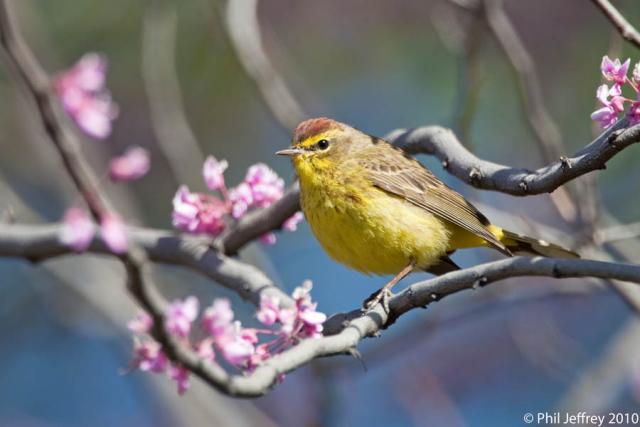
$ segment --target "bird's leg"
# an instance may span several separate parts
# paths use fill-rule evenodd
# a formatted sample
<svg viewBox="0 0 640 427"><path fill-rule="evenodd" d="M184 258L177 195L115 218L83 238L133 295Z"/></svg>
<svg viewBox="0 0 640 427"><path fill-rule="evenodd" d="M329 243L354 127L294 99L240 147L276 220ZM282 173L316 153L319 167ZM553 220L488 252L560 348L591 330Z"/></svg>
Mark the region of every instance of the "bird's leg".
<svg viewBox="0 0 640 427"><path fill-rule="evenodd" d="M382 303L384 309L386 313L389 313L389 308L388 301L391 295L391 288L410 273L412 272L415 267L415 261L412 260L408 265L380 289L372 294L364 301L363 306L365 314L372 310L378 303Z"/></svg>

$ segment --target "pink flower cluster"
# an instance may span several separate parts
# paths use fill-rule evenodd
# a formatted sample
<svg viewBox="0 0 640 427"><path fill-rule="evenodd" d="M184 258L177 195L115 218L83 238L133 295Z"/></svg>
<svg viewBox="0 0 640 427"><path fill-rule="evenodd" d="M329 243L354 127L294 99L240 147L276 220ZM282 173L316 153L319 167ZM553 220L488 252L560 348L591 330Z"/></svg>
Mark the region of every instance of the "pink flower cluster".
<svg viewBox="0 0 640 427"><path fill-rule="evenodd" d="M227 160L218 161L214 156L209 156L204 163L203 170L204 182L210 190L221 192L222 199L213 195L191 192L187 186L181 186L176 193L173 202L172 222L175 227L183 231L196 234L208 234L212 236L217 236L225 229L226 225L225 219L229 217L237 220L253 208L263 208L268 207L283 196L284 188L284 182L272 169L261 163L251 166L242 182L235 187L228 189L225 184L224 173L228 166ZM294 231L303 217L302 212L298 212L283 223L284 230ZM269 233L261 237L261 241L268 244L273 244L276 240L275 234Z"/></svg>
<svg viewBox="0 0 640 427"><path fill-rule="evenodd" d="M239 321L234 321L234 313L228 299L215 299L211 305L205 309L200 322L201 329L198 335L202 337L194 343L190 340L193 322L197 319L199 304L197 299L192 296L172 302L167 311L164 323L165 330L179 340L182 344L191 347L206 363L217 363L217 355L221 356L228 364L246 373L252 371L266 360L304 339L318 338L322 336L322 325L326 318L326 314L316 311L316 304L312 302L310 297L311 283L306 281L301 287L296 288L292 294L295 300L295 306L288 308L280 308L278 298L263 297L257 315L258 319L265 327L280 323L279 329L265 329L243 328ZM176 383L178 392L181 396L189 386L189 372L185 368L170 362L159 344L147 335L153 326L153 320L146 312L140 312L128 325L129 329L136 334L134 338L134 358L131 366L142 371L158 373L166 372ZM259 335L270 336L270 340L260 343Z"/></svg>
<svg viewBox="0 0 640 427"><path fill-rule="evenodd" d="M89 247L96 233L96 227L87 213L83 209L76 207L71 207L66 212L63 218L63 225L59 238L62 243L70 247L78 253L83 252ZM111 251L118 254L126 252L128 248L128 239L125 226L121 218L115 213L110 212L103 215L100 222L100 227L102 240Z"/></svg>
<svg viewBox="0 0 640 427"><path fill-rule="evenodd" d="M112 133L112 121L118 116L118 107L112 102L110 94L106 87L107 60L103 55L95 53L87 53L71 68L58 74L54 81L54 88L63 105L65 111L81 130L91 137L98 139L105 139Z"/></svg>
<svg viewBox="0 0 640 427"><path fill-rule="evenodd" d="M625 112L625 103L629 103L630 105L627 115L630 125L640 123L640 62L636 63L632 72L631 79L627 76L630 65L630 58L622 63L617 57L614 61L607 56L604 56L601 65L601 71L605 79L613 84L609 87L606 83L597 88L596 97L602 107L592 113L591 118L600 124L603 129L607 129L617 122L620 113ZM635 93L635 100L627 98L622 95L622 87L626 83L630 86Z"/></svg>

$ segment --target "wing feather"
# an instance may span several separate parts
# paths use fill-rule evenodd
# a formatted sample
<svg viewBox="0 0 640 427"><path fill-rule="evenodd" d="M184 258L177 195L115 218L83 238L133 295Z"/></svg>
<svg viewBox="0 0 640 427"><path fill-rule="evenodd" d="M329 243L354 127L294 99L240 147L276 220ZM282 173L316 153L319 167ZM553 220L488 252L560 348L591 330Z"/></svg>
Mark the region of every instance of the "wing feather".
<svg viewBox="0 0 640 427"><path fill-rule="evenodd" d="M472 205L461 195L438 179L427 169L414 159L396 147L392 150L380 150L376 147L372 147L376 151L370 155L364 155L361 164L368 173L370 179L374 185L381 189L404 199L447 221L460 227L484 239L496 249L510 256L510 251L488 230L489 220ZM376 146L384 141L378 140Z"/></svg>

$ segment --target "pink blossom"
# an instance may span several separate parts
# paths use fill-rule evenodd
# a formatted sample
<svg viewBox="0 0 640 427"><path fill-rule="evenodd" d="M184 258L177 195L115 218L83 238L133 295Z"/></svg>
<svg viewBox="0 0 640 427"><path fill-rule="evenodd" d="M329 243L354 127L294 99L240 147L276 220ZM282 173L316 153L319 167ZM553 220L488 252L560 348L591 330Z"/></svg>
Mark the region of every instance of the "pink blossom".
<svg viewBox="0 0 640 427"><path fill-rule="evenodd" d="M173 204L172 221L174 226L181 230L193 233L205 233L215 236L219 234L224 230L225 226L223 219L227 211L225 204L217 198L209 195L198 193L191 193L187 186L181 186L178 190L173 200Z"/></svg>
<svg viewBox="0 0 640 427"><path fill-rule="evenodd" d="M217 190L225 188L224 173L228 166L228 162L225 160L218 161L214 156L208 156L204 163L203 168L203 174L205 182L207 186L211 190Z"/></svg>
<svg viewBox="0 0 640 427"><path fill-rule="evenodd" d="M629 119L629 125L634 125L640 123L640 101L636 101L631 104L628 115L627 115Z"/></svg>
<svg viewBox="0 0 640 427"><path fill-rule="evenodd" d="M601 70L603 75L607 80L616 82L614 83L620 85L624 84L630 63L630 59L627 59L623 64L617 57L615 60L611 60L608 56L605 55L602 60L601 65Z"/></svg>
<svg viewBox="0 0 640 427"><path fill-rule="evenodd" d="M55 79L54 88L63 105L64 110L78 126L83 131L90 136L99 139L103 139L110 135L112 128L111 122L117 117L118 112L117 107L112 101L109 93L105 86L107 65L105 56L94 53L90 53L85 55L70 69L59 74Z"/></svg>
<svg viewBox="0 0 640 427"><path fill-rule="evenodd" d="M95 234L95 227L88 215L83 209L72 207L67 210L63 218L63 226L59 238L62 243L70 247L77 252L82 252L87 249L92 241Z"/></svg>
<svg viewBox="0 0 640 427"><path fill-rule="evenodd" d="M245 341L253 345L257 344L259 340L258 337L258 330L251 328L241 328L239 331L241 338ZM240 326L240 322L237 322L238 326Z"/></svg>
<svg viewBox="0 0 640 427"><path fill-rule="evenodd" d="M599 123L602 128L606 129L610 127L617 122L617 114L612 107L608 106L609 107L604 107L599 109L595 111L590 115L591 119Z"/></svg>
<svg viewBox="0 0 640 427"><path fill-rule="evenodd" d="M285 308L280 310L279 315L279 320L282 325L281 330L286 334L292 334L294 331L297 318L298 314L298 310L291 308Z"/></svg>
<svg viewBox="0 0 640 427"><path fill-rule="evenodd" d="M274 233L270 232L260 236L260 241L264 244L269 245L273 245L276 243L277 239L276 235Z"/></svg>
<svg viewBox="0 0 640 427"><path fill-rule="evenodd" d="M295 213L283 223L283 229L287 230L292 232L297 230L297 226L299 222L301 222L304 218L304 214L300 211L299 211Z"/></svg>
<svg viewBox="0 0 640 427"><path fill-rule="evenodd" d="M317 304L311 302L310 292L312 288L312 283L309 281L305 281L301 286L296 288L292 294L293 298L295 299L298 312L297 316L302 322L302 327L300 331L300 338L319 338L323 329L323 324L327 317L324 313L316 311ZM299 328L294 328L295 330Z"/></svg>
<svg viewBox="0 0 640 427"><path fill-rule="evenodd" d="M168 372L171 379L176 382L177 387L177 391L179 395L183 395L190 386L189 379L189 371L185 368L181 366L177 365L171 365Z"/></svg>
<svg viewBox="0 0 640 427"><path fill-rule="evenodd" d="M300 310L299 316L303 323L303 327L301 331L301 337L306 338L318 338L322 336L323 324L327 318L326 314L315 310L316 304L306 306Z"/></svg>
<svg viewBox="0 0 640 427"><path fill-rule="evenodd" d="M249 207L253 204L253 193L250 185L244 182L229 190L229 201L231 202L232 208L231 215L232 213L233 218L237 219L244 215L248 211Z"/></svg>
<svg viewBox="0 0 640 427"><path fill-rule="evenodd" d="M296 287L292 293L292 297L295 299L298 304L307 303L311 302L310 296L310 292L312 289L312 282L309 280L305 280L300 286Z"/></svg>
<svg viewBox="0 0 640 427"><path fill-rule="evenodd" d="M128 249L128 239L125 226L120 216L115 213L111 212L103 215L101 219L101 235L104 242L113 253L120 254L126 252Z"/></svg>
<svg viewBox="0 0 640 427"><path fill-rule="evenodd" d="M247 362L247 371L251 372L258 366L271 357L272 355L269 348L270 343L265 343L256 347L253 353Z"/></svg>
<svg viewBox="0 0 640 427"><path fill-rule="evenodd" d="M609 95L615 98L620 97L622 92L620 86L614 85L610 88L605 84L599 86L596 93L596 97L599 102L605 106L608 106L612 104L612 101L609 100ZM618 111L622 111L624 109L623 107Z"/></svg>
<svg viewBox="0 0 640 427"><path fill-rule="evenodd" d="M279 306L280 300L278 297L273 296L269 296L262 294L260 302L260 307L257 313L257 319L265 325L269 326L275 323L279 318L279 314L280 310Z"/></svg>
<svg viewBox="0 0 640 427"><path fill-rule="evenodd" d="M171 303L166 314L165 327L168 332L180 338L185 338L189 335L191 328L191 324L196 318L198 314L199 303L196 297L191 296L181 300L176 300Z"/></svg>
<svg viewBox="0 0 640 427"><path fill-rule="evenodd" d="M107 60L105 56L98 53L91 52L82 56L74 66L59 78L65 78L72 81L68 83L88 92L97 92L103 90L106 82Z"/></svg>
<svg viewBox="0 0 640 427"><path fill-rule="evenodd" d="M140 310L135 318L131 320L127 323L128 329L135 333L148 333L153 325L153 320L151 316L145 311Z"/></svg>
<svg viewBox="0 0 640 427"><path fill-rule="evenodd" d="M239 322L235 322L230 329L229 329L215 340L224 358L230 363L235 366L241 366L249 361L255 350L251 337L245 334L241 333L241 327Z"/></svg>
<svg viewBox="0 0 640 427"><path fill-rule="evenodd" d="M127 149L123 155L112 159L110 163L109 172L110 178L114 181L126 181L135 180L145 175L150 170L150 160L148 151L141 147L135 146Z"/></svg>
<svg viewBox="0 0 640 427"><path fill-rule="evenodd" d="M165 371L168 361L166 355L162 352L160 344L154 341L146 341L142 342L138 340L134 340L134 355L133 366L143 371L149 371L158 373Z"/></svg>
<svg viewBox="0 0 640 427"><path fill-rule="evenodd" d="M251 187L253 202L257 207L263 208L268 206L282 197L284 190L284 181L271 169L266 165L261 162L250 167L245 178L245 182Z"/></svg>
<svg viewBox="0 0 640 427"><path fill-rule="evenodd" d="M117 109L108 96L94 97L85 96L76 109L67 109L67 113L72 117L80 129L90 136L96 139L105 139L112 133L112 121L118 116Z"/></svg>
<svg viewBox="0 0 640 427"><path fill-rule="evenodd" d="M212 338L206 338L196 344L195 349L199 357L206 361L211 362L215 361L215 352L213 347L214 341Z"/></svg>
<svg viewBox="0 0 640 427"><path fill-rule="evenodd" d="M216 298L213 302L204 312L202 322L204 329L210 333L215 338L225 335L230 328L234 315L229 300L224 298Z"/></svg>
<svg viewBox="0 0 640 427"><path fill-rule="evenodd" d="M229 200L232 206L232 216L237 219L246 213L250 207L265 208L282 197L284 190L284 182L274 171L264 164L260 163L250 167L243 182L229 191ZM266 236L263 241L270 243L274 241L274 236Z"/></svg>
<svg viewBox="0 0 640 427"><path fill-rule="evenodd" d="M611 89L606 85L601 85L597 90L596 97L603 107L593 112L591 115L592 120L599 122L602 128L606 129L615 124L618 118L618 113L624 111L624 98L621 97L621 88L615 84ZM609 96L614 97L609 101Z"/></svg>

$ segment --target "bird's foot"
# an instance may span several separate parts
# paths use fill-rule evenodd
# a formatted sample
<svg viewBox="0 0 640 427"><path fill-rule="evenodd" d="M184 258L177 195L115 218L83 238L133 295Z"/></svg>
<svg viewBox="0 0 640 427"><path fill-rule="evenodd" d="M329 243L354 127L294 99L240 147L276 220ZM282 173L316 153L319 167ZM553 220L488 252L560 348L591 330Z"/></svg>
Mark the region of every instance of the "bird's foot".
<svg viewBox="0 0 640 427"><path fill-rule="evenodd" d="M381 303L384 310L387 314L390 312L389 307L389 300L393 295L391 291L390 287L386 286L371 294L363 303L363 312L365 315L372 311L377 304Z"/></svg>

